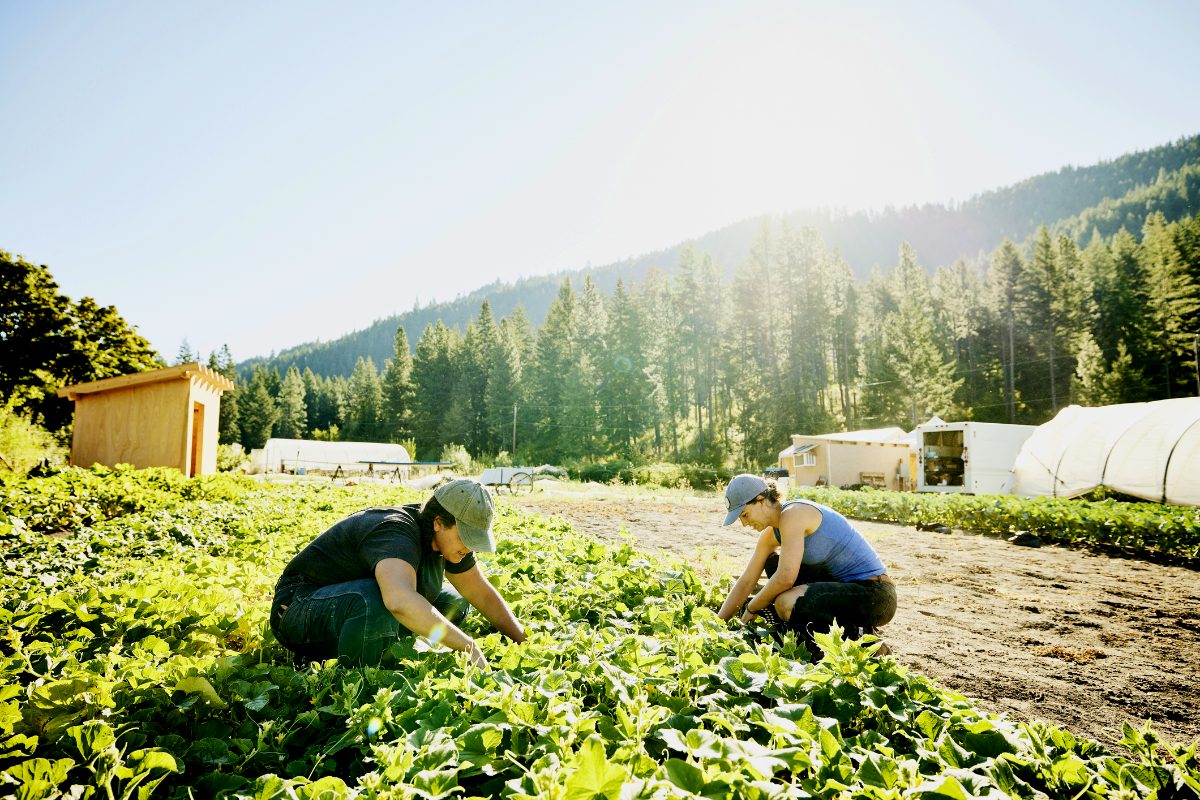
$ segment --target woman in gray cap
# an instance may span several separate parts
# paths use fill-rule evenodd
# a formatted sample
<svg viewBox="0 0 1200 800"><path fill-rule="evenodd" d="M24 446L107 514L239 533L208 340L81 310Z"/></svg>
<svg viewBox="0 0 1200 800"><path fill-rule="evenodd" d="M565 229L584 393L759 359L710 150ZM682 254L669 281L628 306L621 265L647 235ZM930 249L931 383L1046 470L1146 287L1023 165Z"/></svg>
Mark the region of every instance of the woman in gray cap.
<svg viewBox="0 0 1200 800"><path fill-rule="evenodd" d="M502 633L520 643L526 635L508 605L481 572L473 553L496 551L492 529L493 505L490 494L476 480L458 479L439 487L425 503L362 510L333 525L298 553L286 567L276 586L270 621L277 639L294 654L311 661L337 658L346 666L377 665L399 637L416 634L468 654L474 665L487 666L477 643L457 627L471 604Z"/></svg>
<svg viewBox="0 0 1200 800"><path fill-rule="evenodd" d="M717 615L728 621L745 604L740 620L746 624L758 615L782 629L794 631L815 652L811 634L826 631L835 620L854 639L892 620L897 608L896 589L877 553L843 515L824 505L805 500L782 501L774 481L744 473L732 479L724 495L728 512L724 526L738 521L762 534L742 576L737 580ZM768 581L756 595L750 596L764 570L768 573ZM887 654L887 646L880 644L876 654Z"/></svg>

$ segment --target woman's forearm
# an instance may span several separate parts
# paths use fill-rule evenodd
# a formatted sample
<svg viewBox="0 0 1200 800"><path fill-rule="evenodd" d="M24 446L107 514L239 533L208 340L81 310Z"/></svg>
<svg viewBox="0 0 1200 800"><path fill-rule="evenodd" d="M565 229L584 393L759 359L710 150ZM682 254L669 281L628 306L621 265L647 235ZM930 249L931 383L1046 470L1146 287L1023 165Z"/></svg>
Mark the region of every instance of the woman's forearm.
<svg viewBox="0 0 1200 800"><path fill-rule="evenodd" d="M452 649L469 652L475 643L473 639L448 620L422 596L412 592L400 602L394 602L389 610L399 623L415 634Z"/></svg>
<svg viewBox="0 0 1200 800"><path fill-rule="evenodd" d="M744 574L732 587L726 599L718 612L718 617L723 620L730 620L749 595L756 580L748 580Z"/></svg>
<svg viewBox="0 0 1200 800"><path fill-rule="evenodd" d="M759 612L773 603L776 597L791 587L791 583L780 579L777 571L766 583L763 587L750 601L747 605L747 611Z"/></svg>

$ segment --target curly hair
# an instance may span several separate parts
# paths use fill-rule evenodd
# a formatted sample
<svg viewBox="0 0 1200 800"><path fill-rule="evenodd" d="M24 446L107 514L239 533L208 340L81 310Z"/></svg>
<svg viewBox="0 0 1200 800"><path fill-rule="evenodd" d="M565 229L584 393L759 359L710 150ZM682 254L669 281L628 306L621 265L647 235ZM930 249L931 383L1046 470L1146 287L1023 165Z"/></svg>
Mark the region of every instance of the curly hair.
<svg viewBox="0 0 1200 800"><path fill-rule="evenodd" d="M435 518L440 519L443 527L450 528L456 525L456 518L443 507L435 497L431 496L421 507L418 513L418 523L422 529L431 532L433 531L433 522Z"/></svg>
<svg viewBox="0 0 1200 800"><path fill-rule="evenodd" d="M757 503L765 500L772 503L779 502L781 495L773 478L767 478L765 480L768 488L756 496L750 503Z"/></svg>

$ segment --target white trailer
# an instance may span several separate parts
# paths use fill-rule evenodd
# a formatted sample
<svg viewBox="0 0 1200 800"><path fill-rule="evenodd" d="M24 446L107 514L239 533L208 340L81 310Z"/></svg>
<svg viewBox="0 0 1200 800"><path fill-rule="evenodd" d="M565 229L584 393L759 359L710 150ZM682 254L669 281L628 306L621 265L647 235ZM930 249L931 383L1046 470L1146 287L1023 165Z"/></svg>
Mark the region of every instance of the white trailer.
<svg viewBox="0 0 1200 800"><path fill-rule="evenodd" d="M919 492L990 494L1001 493L1024 443L1036 431L1036 426L973 422L944 422L936 418L916 428L918 446L917 453L916 486Z"/></svg>

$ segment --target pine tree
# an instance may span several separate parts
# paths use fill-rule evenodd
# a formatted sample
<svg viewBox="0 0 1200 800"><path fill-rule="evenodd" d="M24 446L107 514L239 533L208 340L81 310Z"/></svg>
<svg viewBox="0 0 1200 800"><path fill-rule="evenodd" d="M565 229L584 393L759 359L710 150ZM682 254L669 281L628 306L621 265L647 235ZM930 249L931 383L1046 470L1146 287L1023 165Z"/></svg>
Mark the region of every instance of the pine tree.
<svg viewBox="0 0 1200 800"><path fill-rule="evenodd" d="M293 365L288 369L277 400L278 416L275 428L280 438L293 439L303 439L307 431L307 411L304 381L297 367Z"/></svg>
<svg viewBox="0 0 1200 800"><path fill-rule="evenodd" d="M383 382L384 404L383 420L392 431L391 437L392 441L397 441L410 435L413 412L413 403L416 390L412 378L413 360L404 326L398 326L394 339L392 359L386 360Z"/></svg>
<svg viewBox="0 0 1200 800"><path fill-rule="evenodd" d="M306 421L306 429L311 432L328 428L330 422L326 420L330 415L326 412L329 406L325 390L325 385L321 378L314 373L311 368L306 367L302 375L305 389L306 407L307 416Z"/></svg>
<svg viewBox="0 0 1200 800"><path fill-rule="evenodd" d="M988 282L994 304L1003 326L1001 342L1001 356L1005 378L1005 402L1009 424L1016 422L1015 363L1016 329L1018 318L1023 308L1024 298L1023 294L1025 263L1015 245L1006 237L998 249L992 254Z"/></svg>
<svg viewBox="0 0 1200 800"><path fill-rule="evenodd" d="M1032 256L1022 275L1021 293L1035 339L1042 343L1046 359L1052 413L1057 413L1060 406L1058 401L1059 369L1065 360L1069 366L1070 359L1063 356L1075 352L1077 339L1083 328L1084 298L1082 260L1073 241L1065 236L1057 248L1046 226L1042 225L1037 232Z"/></svg>
<svg viewBox="0 0 1200 800"><path fill-rule="evenodd" d="M537 438L547 456L565 455L559 435L565 422L562 393L564 376L576 359L574 344L576 304L575 295L568 278L564 280L555 299L551 303L544 320L537 333L536 346L537 353L532 402L539 409L538 418L541 427Z"/></svg>
<svg viewBox="0 0 1200 800"><path fill-rule="evenodd" d="M1122 403L1139 402L1145 398L1147 387L1140 370L1134 366L1132 357L1122 342L1118 343L1117 354L1110 367L1106 367L1103 353L1090 333L1081 337L1081 343L1077 356L1077 366L1071 382L1072 401L1082 406L1102 406Z"/></svg>
<svg viewBox="0 0 1200 800"><path fill-rule="evenodd" d="M1104 392L1103 379L1106 372L1105 360L1102 351L1091 334L1087 333L1082 337L1076 360L1077 366L1071 381L1071 399L1073 403L1086 407L1101 406L1111 403Z"/></svg>
<svg viewBox="0 0 1200 800"><path fill-rule="evenodd" d="M952 343L954 357L957 369L965 375L964 382L968 389L963 405L969 408L975 405L977 384L975 365L975 343L985 316L981 300L984 294L982 281L976 269L963 259L958 259L951 268L939 267L935 274L932 293L937 316L948 340Z"/></svg>
<svg viewBox="0 0 1200 800"><path fill-rule="evenodd" d="M381 431L379 424L383 406L383 394L377 371L370 356L364 358L360 356L357 360L349 382L348 410L349 424L345 433L362 441L386 441L391 431Z"/></svg>
<svg viewBox="0 0 1200 800"><path fill-rule="evenodd" d="M896 379L889 396L892 421L898 422L903 419L910 420L913 428L932 416L945 414L953 407L954 395L964 379L953 377L955 363L946 361L936 345L932 319L918 297L906 296L901 300L899 311L889 315L885 323L886 355Z"/></svg>
<svg viewBox="0 0 1200 800"><path fill-rule="evenodd" d="M487 390L490 362L498 340L497 328L489 301L484 300L477 317L468 327L459 356L460 366L459 380L455 400L463 404L465 429L454 441L461 441L472 455L476 457L495 450L494 444L499 440L488 425Z"/></svg>
<svg viewBox="0 0 1200 800"><path fill-rule="evenodd" d="M647 428L652 404L650 395L651 385L647 375L644 338L644 313L633 291L626 292L623 280L618 277L608 315L610 350L613 354L610 375L601 392L601 400L606 409L609 422L610 443L623 459L634 460L638 453L638 441Z"/></svg>
<svg viewBox="0 0 1200 800"><path fill-rule="evenodd" d="M1186 262L1177 237L1181 230L1177 224L1168 225L1161 211L1147 218L1144 228L1141 252L1152 340L1151 356L1154 364L1161 367L1162 382L1167 398L1182 392L1190 394L1191 375L1187 374L1183 362L1191 353L1197 313L1200 309L1200 288Z"/></svg>
<svg viewBox="0 0 1200 800"><path fill-rule="evenodd" d="M848 431L856 429L854 396L859 374L859 360L857 323L859 314L858 305L858 290L851 268L841 253L837 252L832 260L830 271L830 312L832 316L833 352L835 373L838 381L842 423Z"/></svg>
<svg viewBox="0 0 1200 800"><path fill-rule="evenodd" d="M643 328L646 377L649 383L650 421L654 428L654 448L657 456L662 457L669 437L672 454L678 459L678 444L675 426L675 411L677 400L681 392L679 370L681 360L678 356L680 323L678 310L668 281L658 267L651 267L643 280L640 297L640 305L645 311L645 324Z"/></svg>
<svg viewBox="0 0 1200 800"><path fill-rule="evenodd" d="M282 380L277 366L265 375L265 384L268 391L273 400L277 398L282 387Z"/></svg>
<svg viewBox="0 0 1200 800"><path fill-rule="evenodd" d="M898 310L889 314L884 323L884 353L894 379L882 393L887 399L884 405L892 421L909 419L913 428L933 415L947 413L953 406L954 394L964 380L953 378L955 363L947 361L937 345L928 277L917 261L915 252L907 242L902 242L895 277L894 295L900 297Z"/></svg>
<svg viewBox="0 0 1200 800"><path fill-rule="evenodd" d="M176 355L174 365L178 365L199 362L201 358L199 352L192 350L186 337L182 341Z"/></svg>
<svg viewBox="0 0 1200 800"><path fill-rule="evenodd" d="M489 358L485 404L487 412L487 422L499 449L516 454L516 445L513 441L514 407L523 401L521 388L523 369L521 361L519 337L509 319L503 317L498 326L496 343Z"/></svg>
<svg viewBox="0 0 1200 800"><path fill-rule="evenodd" d="M242 428L241 441L247 450L262 448L271 436L278 412L274 400L267 389L268 373L260 366L256 366L249 386L244 395L239 397L239 415Z"/></svg>
<svg viewBox="0 0 1200 800"><path fill-rule="evenodd" d="M232 444L238 442L241 434L238 408L239 380L234 360L227 344L221 350L210 353L209 367L234 384L234 388L223 393L220 400L218 430L218 444Z"/></svg>
<svg viewBox="0 0 1200 800"><path fill-rule="evenodd" d="M454 401L458 378L458 351L462 343L457 329L448 329L439 318L436 325L427 325L417 344L413 368L413 381L418 390L414 400L414 431L418 449L422 452L439 452L451 439L445 435L445 418Z"/></svg>
<svg viewBox="0 0 1200 800"><path fill-rule="evenodd" d="M583 288L576 298L574 337L576 352L586 352L595 366L601 362L607 350L606 338L608 327L608 322L604 299L590 275L585 275Z"/></svg>
<svg viewBox="0 0 1200 800"><path fill-rule="evenodd" d="M517 348L523 372L526 378L530 377L537 354L536 345L536 338L533 328L523 305L518 303L507 316L511 333Z"/></svg>
<svg viewBox="0 0 1200 800"><path fill-rule="evenodd" d="M343 375L336 375L326 379L327 417L330 430L334 426L344 426L349 420L350 408L349 399L350 395L349 388L349 383Z"/></svg>
<svg viewBox="0 0 1200 800"><path fill-rule="evenodd" d="M581 351L575 361L569 367L563 380L562 400L565 413L560 418L558 442L565 452L594 461L604 448L604 441L601 431L601 415L596 392L598 381L597 372L587 351Z"/></svg>

